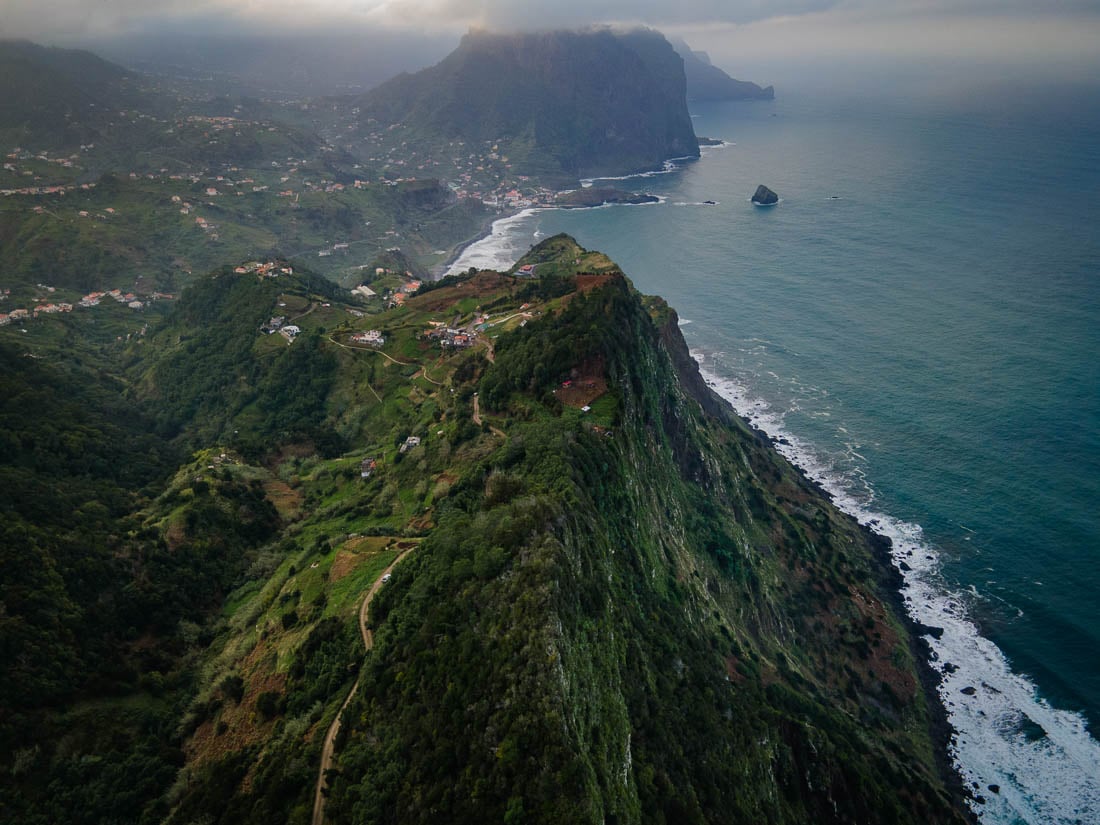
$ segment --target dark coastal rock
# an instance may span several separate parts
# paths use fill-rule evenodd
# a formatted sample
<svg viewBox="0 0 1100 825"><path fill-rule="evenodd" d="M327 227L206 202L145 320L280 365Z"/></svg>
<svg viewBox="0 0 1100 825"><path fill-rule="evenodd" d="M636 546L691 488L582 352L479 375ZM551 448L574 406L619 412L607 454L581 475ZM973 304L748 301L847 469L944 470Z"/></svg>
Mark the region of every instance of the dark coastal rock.
<svg viewBox="0 0 1100 825"><path fill-rule="evenodd" d="M974 696L977 691L975 687L971 686L963 687L960 692L965 695L970 696Z"/></svg>
<svg viewBox="0 0 1100 825"><path fill-rule="evenodd" d="M927 625L922 623L916 622L916 628L921 635L928 635L937 640L943 637L944 631L943 627Z"/></svg>
<svg viewBox="0 0 1100 825"><path fill-rule="evenodd" d="M561 208L588 208L611 204L625 204L634 205L654 203L658 203L660 199L652 194L644 193L632 193L613 188L588 187L559 194L555 200L555 205Z"/></svg>
<svg viewBox="0 0 1100 825"><path fill-rule="evenodd" d="M752 203L756 205L769 206L777 204L779 199L777 194L766 186L761 184L757 188L751 199Z"/></svg>

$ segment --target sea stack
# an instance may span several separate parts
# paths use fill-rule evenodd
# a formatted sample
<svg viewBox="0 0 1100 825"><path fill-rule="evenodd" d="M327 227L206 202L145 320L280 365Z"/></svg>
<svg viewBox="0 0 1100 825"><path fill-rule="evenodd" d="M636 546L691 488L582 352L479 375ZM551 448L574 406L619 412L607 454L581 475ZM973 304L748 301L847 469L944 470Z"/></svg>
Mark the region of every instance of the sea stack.
<svg viewBox="0 0 1100 825"><path fill-rule="evenodd" d="M779 199L777 194L764 185L759 185L756 190L751 199L752 203L759 206L771 206L777 204Z"/></svg>

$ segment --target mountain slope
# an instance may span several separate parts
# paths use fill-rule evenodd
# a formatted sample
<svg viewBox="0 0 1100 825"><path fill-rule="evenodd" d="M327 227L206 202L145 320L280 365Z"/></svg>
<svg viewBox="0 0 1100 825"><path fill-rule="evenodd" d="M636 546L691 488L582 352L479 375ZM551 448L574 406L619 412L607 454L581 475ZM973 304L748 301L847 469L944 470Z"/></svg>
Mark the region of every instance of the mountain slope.
<svg viewBox="0 0 1100 825"><path fill-rule="evenodd" d="M310 273L221 270L195 282L165 322L128 348L125 389L108 376L67 375L44 360L5 349L5 475L22 494L8 505L0 637L11 677L0 723L0 819L25 822L307 823L326 733L343 711L325 815L328 822L962 822L961 802L944 765L946 746L918 632L905 620L885 547L846 516L710 393L690 359L673 311L660 299L640 296L612 260L556 235L521 260L534 274L469 273L426 285L396 308L367 314ZM404 558L368 605L373 645L365 660L358 622L364 599L397 558ZM27 407L46 420L75 419L64 431L16 426ZM301 328L297 336L265 335L260 326L278 311ZM55 487L44 503L32 484Z"/></svg>
<svg viewBox="0 0 1100 825"><path fill-rule="evenodd" d="M33 149L67 147L94 141L116 110L139 103L143 99L133 87L130 76L125 70L86 51L43 47L26 41L0 40L0 136L8 146L31 142Z"/></svg>
<svg viewBox="0 0 1100 825"><path fill-rule="evenodd" d="M478 384L482 406L507 433L499 448L469 470L439 507L436 528L371 605L376 643L345 721L346 736L327 812L332 822L583 822L961 822L937 766L931 701L917 677L921 652L896 608L895 582L869 538L742 424L708 416L677 377L674 362L686 353L673 313L658 299L644 304L613 264L586 276L569 265L588 254L560 236L545 242L530 260L571 285L561 310L497 340L495 361ZM608 389L581 412L572 385L600 386Z"/></svg>
<svg viewBox="0 0 1100 825"><path fill-rule="evenodd" d="M697 156L698 146L687 109L682 61L660 33L642 29L621 33L597 29L588 31L506 35L475 31L466 35L457 49L440 63L415 74L403 74L356 100L362 125L401 123L419 136L434 135L471 142L506 143L520 171L525 163L534 171L541 171L541 158L550 157L557 172L575 176L623 173L657 167L669 157Z"/></svg>
<svg viewBox="0 0 1100 825"><path fill-rule="evenodd" d="M669 41L683 59L687 85L687 95L690 100L710 101L727 100L774 100L774 90L773 86L763 87L751 82L734 79L725 72L711 63L709 56L706 52L693 50L684 40L676 38Z"/></svg>

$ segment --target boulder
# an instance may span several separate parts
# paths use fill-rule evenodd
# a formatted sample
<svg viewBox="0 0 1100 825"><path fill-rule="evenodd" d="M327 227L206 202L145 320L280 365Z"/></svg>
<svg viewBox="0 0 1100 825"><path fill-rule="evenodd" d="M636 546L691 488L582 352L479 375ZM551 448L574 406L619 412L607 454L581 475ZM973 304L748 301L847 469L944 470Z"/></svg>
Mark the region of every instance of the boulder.
<svg viewBox="0 0 1100 825"><path fill-rule="evenodd" d="M777 194L764 185L759 185L756 190L751 199L752 203L756 205L769 206L777 204L779 199Z"/></svg>

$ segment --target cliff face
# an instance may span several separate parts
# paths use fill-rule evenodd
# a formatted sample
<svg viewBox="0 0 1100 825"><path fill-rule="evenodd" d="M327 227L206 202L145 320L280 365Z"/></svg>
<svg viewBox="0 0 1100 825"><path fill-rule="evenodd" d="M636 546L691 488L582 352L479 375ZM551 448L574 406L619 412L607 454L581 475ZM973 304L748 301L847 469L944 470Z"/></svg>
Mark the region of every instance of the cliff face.
<svg viewBox="0 0 1100 825"><path fill-rule="evenodd" d="M919 643L897 604L897 578L878 545L721 403L701 379L667 303L639 295L613 261L556 235L523 259L530 276L483 272L426 285L399 308L345 325L344 294L308 271L269 278L227 267L195 283L133 355L125 415L116 383L100 386L9 351L8 453L0 454L0 472L13 492L6 527L4 643L11 651L0 737L0 820L22 822L105 821L124 808L141 824L214 821L253 824L328 822L758 823L961 823ZM342 713L324 810L313 803L324 741ZM469 348L432 343L449 327L485 330ZM285 311L302 330L293 340L260 331ZM66 422L79 443L43 436L37 421ZM353 340L370 325L387 338L382 352ZM106 673L119 693L104 697Z"/></svg>
<svg viewBox="0 0 1100 825"><path fill-rule="evenodd" d="M679 38L671 41L678 54L683 58L689 99L704 101L737 100L774 100L774 90L772 86L762 87L755 83L735 79L719 68L712 64L706 52L692 50L688 44Z"/></svg>
<svg viewBox="0 0 1100 825"><path fill-rule="evenodd" d="M506 35L477 32L466 35L457 49L439 64L412 75L403 75L373 90L357 101L364 122L371 117L383 124L401 122L421 132L472 141L512 141L557 165L558 171L575 176L624 173L657 167L669 157L698 156L698 145L687 109L683 61L660 33L643 29L622 33L603 30Z"/></svg>
<svg viewBox="0 0 1100 825"><path fill-rule="evenodd" d="M939 768L931 698L921 686L915 641L888 590L893 583L868 537L737 419L714 408L717 402L690 365L673 316L661 300L642 300L617 270L577 276L561 311L497 341L495 361L478 384L483 409L510 423L503 443L453 488L435 530L372 605L376 645L347 718L349 730L329 808L332 821L430 821L445 812L451 822L962 822ZM590 384L606 380L609 392L587 417L571 408L558 383L571 374ZM584 251L561 250L572 262Z"/></svg>

